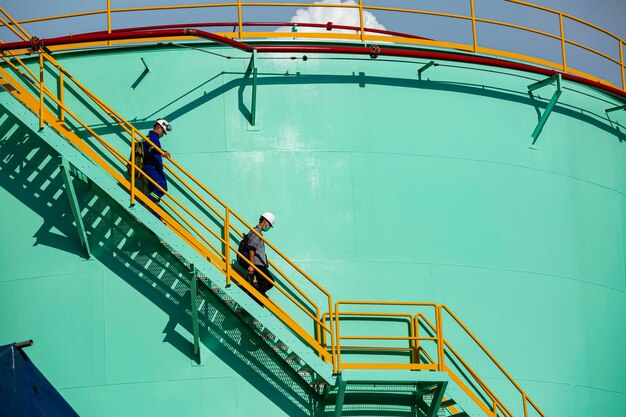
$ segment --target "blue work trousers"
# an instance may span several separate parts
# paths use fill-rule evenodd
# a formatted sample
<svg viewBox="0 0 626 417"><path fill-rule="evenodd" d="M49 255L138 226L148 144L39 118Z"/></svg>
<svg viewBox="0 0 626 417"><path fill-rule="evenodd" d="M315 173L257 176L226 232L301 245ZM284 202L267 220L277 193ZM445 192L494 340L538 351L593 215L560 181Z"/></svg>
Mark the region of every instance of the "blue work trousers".
<svg viewBox="0 0 626 417"><path fill-rule="evenodd" d="M165 175L163 171L158 169L151 165L144 165L144 172L155 182L167 192L167 183ZM148 196L152 202L158 203L164 194L164 192L152 183L153 182L148 181Z"/></svg>

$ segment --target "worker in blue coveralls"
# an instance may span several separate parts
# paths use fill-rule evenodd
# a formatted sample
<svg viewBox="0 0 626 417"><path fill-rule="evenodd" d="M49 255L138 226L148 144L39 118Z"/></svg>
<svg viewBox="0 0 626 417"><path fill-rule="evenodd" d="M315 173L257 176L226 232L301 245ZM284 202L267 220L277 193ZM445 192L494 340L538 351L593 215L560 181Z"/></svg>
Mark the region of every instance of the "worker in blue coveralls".
<svg viewBox="0 0 626 417"><path fill-rule="evenodd" d="M172 130L171 124L162 118L156 120L152 130L148 133L148 138L152 143L144 140L144 153L143 170L150 178L164 190L167 191L167 181L164 173L162 157L170 158L170 153L166 151L162 154L158 151L161 147L160 138ZM154 203L159 203L161 198L165 192L148 180L148 196Z"/></svg>

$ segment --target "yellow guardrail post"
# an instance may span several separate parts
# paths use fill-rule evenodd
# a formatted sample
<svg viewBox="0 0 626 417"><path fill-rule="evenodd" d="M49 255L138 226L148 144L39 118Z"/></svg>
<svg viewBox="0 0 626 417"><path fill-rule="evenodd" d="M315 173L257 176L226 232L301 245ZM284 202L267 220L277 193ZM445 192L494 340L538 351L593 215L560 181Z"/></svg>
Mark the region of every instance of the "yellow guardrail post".
<svg viewBox="0 0 626 417"><path fill-rule="evenodd" d="M238 18L238 27L239 39L241 40L243 39L242 20L242 5L241 0L237 0Z"/></svg>
<svg viewBox="0 0 626 417"><path fill-rule="evenodd" d="M335 330L335 326L334 322L335 320L334 313L332 307L332 301L330 297L328 299L329 317L329 321L331 348L331 355L333 367L333 371L337 373L336 360L336 355L335 357L336 351Z"/></svg>
<svg viewBox="0 0 626 417"><path fill-rule="evenodd" d="M362 43L364 40L364 23L363 8L363 4L362 0L359 0L359 10L360 30L360 39Z"/></svg>
<svg viewBox="0 0 626 417"><path fill-rule="evenodd" d="M563 13L559 13L560 36L561 42L562 58L563 72L567 72L566 48L565 38L564 34L563 15Z"/></svg>
<svg viewBox="0 0 626 417"><path fill-rule="evenodd" d="M111 5L110 0L107 0L107 4L106 8L107 14L107 33L109 33L110 34L112 30L111 19ZM111 41L109 41L107 42L108 46L111 46Z"/></svg>
<svg viewBox="0 0 626 417"><path fill-rule="evenodd" d="M226 207L224 221L223 231L224 249L224 254L226 274L226 285L230 286L231 271L230 258L230 244L229 246L230 238L230 211L229 207Z"/></svg>
<svg viewBox="0 0 626 417"><path fill-rule="evenodd" d="M40 51L39 56L39 129L43 129L44 123L43 113L44 99L44 58L42 53Z"/></svg>
<svg viewBox="0 0 626 417"><path fill-rule="evenodd" d="M134 206L135 202L135 177L136 173L135 168L135 148L136 144L135 137L135 132L134 128L131 132L131 156L130 179L131 183L130 190L130 207Z"/></svg>
<svg viewBox="0 0 626 417"><path fill-rule="evenodd" d="M444 344L443 340L442 317L441 306L436 306L435 309L436 327L437 341L438 363L437 370L443 372L445 368L444 365Z"/></svg>
<svg viewBox="0 0 626 417"><path fill-rule="evenodd" d="M411 357L411 363L414 364L419 363L419 356L418 352L419 340L417 339L418 331L416 324L416 316L412 316L410 322L410 331L409 335L410 339Z"/></svg>
<svg viewBox="0 0 626 417"><path fill-rule="evenodd" d="M64 103L64 73L61 71L59 71L59 100L61 104L59 106L59 120L62 122L66 121L65 120Z"/></svg>
<svg viewBox="0 0 626 417"><path fill-rule="evenodd" d="M477 47L478 43L477 41L476 20L475 11L474 0L470 0L471 19L472 25L473 47L473 52L477 52Z"/></svg>

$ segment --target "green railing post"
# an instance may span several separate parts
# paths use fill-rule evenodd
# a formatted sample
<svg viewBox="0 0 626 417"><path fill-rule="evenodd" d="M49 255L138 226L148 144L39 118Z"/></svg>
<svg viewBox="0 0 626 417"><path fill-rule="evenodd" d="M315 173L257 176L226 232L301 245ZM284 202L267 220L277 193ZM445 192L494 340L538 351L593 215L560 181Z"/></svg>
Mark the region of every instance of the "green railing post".
<svg viewBox="0 0 626 417"><path fill-rule="evenodd" d="M197 273L196 269L194 265L190 265L191 275L191 304L193 325L194 349L194 354L198 357L198 361L201 362L200 350L199 341L199 324L198 320L197 299Z"/></svg>
<svg viewBox="0 0 626 417"><path fill-rule="evenodd" d="M111 5L110 0L108 0L106 1L107 19L107 33L111 34L110 33L112 32L111 15ZM109 41L107 42L108 46L111 46L111 41Z"/></svg>
<svg viewBox="0 0 626 417"><path fill-rule="evenodd" d="M64 183L70 206L76 225L81 246L86 250L88 260L92 257L86 231L82 217L75 190L72 181L70 171L71 167L67 159L61 156L61 164L59 165Z"/></svg>

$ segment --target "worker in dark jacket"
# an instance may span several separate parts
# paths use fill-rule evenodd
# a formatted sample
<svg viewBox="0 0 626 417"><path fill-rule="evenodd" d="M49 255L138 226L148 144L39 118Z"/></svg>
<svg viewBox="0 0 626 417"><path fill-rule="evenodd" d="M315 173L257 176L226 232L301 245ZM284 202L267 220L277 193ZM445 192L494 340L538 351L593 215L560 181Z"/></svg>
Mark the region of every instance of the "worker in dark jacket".
<svg viewBox="0 0 626 417"><path fill-rule="evenodd" d="M167 191L167 181L164 173L162 157L170 159L170 153L166 151L162 154L158 151L161 150L160 138L167 134L167 132L172 130L171 124L164 119L157 119L152 130L148 133L148 138L152 144L147 141L144 142L144 153L143 170L150 178L164 190ZM158 203L165 192L148 180L148 196L152 202Z"/></svg>

